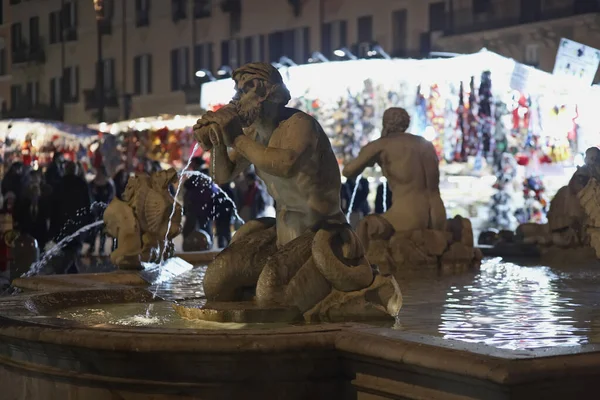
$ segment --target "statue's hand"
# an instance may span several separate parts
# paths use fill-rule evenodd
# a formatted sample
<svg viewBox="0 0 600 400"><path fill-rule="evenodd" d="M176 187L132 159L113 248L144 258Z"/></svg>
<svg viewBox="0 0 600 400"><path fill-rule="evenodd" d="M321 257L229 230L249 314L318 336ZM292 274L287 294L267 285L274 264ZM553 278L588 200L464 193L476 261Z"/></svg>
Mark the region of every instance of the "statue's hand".
<svg viewBox="0 0 600 400"><path fill-rule="evenodd" d="M216 123L220 129L216 129L219 137L226 146L232 147L234 141L238 136L243 135L242 124L240 119L234 107L227 106L220 109L216 112L205 115L203 119Z"/></svg>
<svg viewBox="0 0 600 400"><path fill-rule="evenodd" d="M204 151L208 151L212 149L213 145L211 138L211 133L212 127L209 126L214 123L206 119L201 118L196 123L193 128L194 137L201 146Z"/></svg>

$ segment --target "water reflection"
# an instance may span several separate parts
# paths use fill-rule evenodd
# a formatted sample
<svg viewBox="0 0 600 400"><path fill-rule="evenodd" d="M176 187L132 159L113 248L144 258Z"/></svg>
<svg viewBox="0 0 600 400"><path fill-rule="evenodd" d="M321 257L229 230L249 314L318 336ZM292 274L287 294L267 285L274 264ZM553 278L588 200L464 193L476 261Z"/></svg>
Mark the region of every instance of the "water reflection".
<svg viewBox="0 0 600 400"><path fill-rule="evenodd" d="M484 343L498 348L517 349L575 345L587 342L584 330L575 326L574 307L579 306L571 297L560 295L557 291L558 276L547 267L523 267L496 259L486 262L472 284L459 287L451 285L441 316L439 331L444 338L476 343Z"/></svg>

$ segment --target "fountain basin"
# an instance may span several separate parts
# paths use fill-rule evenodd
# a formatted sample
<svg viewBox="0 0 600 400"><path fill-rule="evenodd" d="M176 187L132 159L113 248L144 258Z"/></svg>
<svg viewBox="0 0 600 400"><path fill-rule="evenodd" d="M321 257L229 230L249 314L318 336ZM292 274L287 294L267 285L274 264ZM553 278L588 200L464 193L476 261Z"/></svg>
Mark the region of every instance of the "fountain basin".
<svg viewBox="0 0 600 400"><path fill-rule="evenodd" d="M150 292L144 288L103 281L101 285L85 287L59 285L44 292L32 292L0 299L0 381L7 399L61 398L82 399L144 398L151 393L159 399L207 398L366 399L406 398L413 399L476 399L585 398L600 389L600 346L596 344L595 325L585 329L581 325L586 320L598 320L592 307L597 296L592 286L577 286L578 292L567 298L573 287L558 287L562 274L569 275L567 283L577 281L596 283L597 273L589 269L563 272L536 267L505 266L505 272L496 266L483 265L478 284L472 274L444 279L417 290L420 283L399 279L405 293L405 304L401 316L401 330L369 324L261 325L252 324L200 326L171 324L136 326L115 323L104 317L95 320L66 315L75 310L142 308L149 304L176 315L169 303L153 300ZM485 318L482 307L501 316L496 319L499 328L485 339L479 338L486 330L469 329L467 323L474 324ZM421 322L428 310L440 308L440 300L447 309L440 319ZM505 314L512 308L501 302L507 298L522 318ZM524 340L505 340L517 330ZM543 312L528 315L526 310L541 307ZM84 280L90 278L70 275L62 278ZM529 341L531 346L519 347L518 342ZM514 286L524 286L513 295ZM474 303L474 308L465 308L468 302ZM524 335L536 335L534 341ZM545 316L548 309L555 314Z"/></svg>

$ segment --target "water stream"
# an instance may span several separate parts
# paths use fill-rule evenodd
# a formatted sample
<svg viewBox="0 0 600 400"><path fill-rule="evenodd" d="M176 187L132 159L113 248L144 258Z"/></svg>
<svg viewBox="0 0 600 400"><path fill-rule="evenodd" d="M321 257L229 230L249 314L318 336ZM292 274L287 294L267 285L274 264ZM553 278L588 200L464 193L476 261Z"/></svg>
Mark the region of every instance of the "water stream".
<svg viewBox="0 0 600 400"><path fill-rule="evenodd" d="M361 175L358 175L355 181L355 185L352 193L348 209L346 217L347 220L350 224L350 217L352 213L355 200L359 184L363 174L359 174Z"/></svg>

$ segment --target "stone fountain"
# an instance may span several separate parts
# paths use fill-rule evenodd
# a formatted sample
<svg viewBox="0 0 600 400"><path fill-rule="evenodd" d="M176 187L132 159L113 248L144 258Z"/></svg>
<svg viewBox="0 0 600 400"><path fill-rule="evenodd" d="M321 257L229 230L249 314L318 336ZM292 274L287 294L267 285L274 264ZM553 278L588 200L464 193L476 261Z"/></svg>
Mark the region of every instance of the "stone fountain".
<svg viewBox="0 0 600 400"><path fill-rule="evenodd" d="M600 260L600 149L593 147L587 150L584 165L577 168L567 185L560 189L550 203L548 215L548 223L544 224L526 223L519 226L514 235L506 235L494 238L492 242L494 247L485 252L490 254L499 253L512 249L512 254L526 253L539 255L544 260L556 263L567 262L586 262ZM491 235L485 234L489 240Z"/></svg>
<svg viewBox="0 0 600 400"><path fill-rule="evenodd" d="M438 159L433 145L424 138L406 132L410 123L410 116L403 108L390 108L383 114L383 128L382 137L370 143L363 148L356 159L347 164L343 171L343 175L349 178L355 178L362 173L365 168L379 164L393 194L393 204L383 215L370 215L361 220L357 229L358 235L367 250L367 259L378 264L389 266L393 272L409 269L421 269L430 267L453 271L477 268L483 256L474 246L473 235L470 220L457 216L452 219L446 219L446 211L439 190L439 172Z"/></svg>
<svg viewBox="0 0 600 400"><path fill-rule="evenodd" d="M368 262L360 239L346 223L339 207L340 178L331 148L318 123L305 114L283 107L289 97L278 72L268 64L250 64L234 72L237 94L232 105L200 120L194 132L202 144L213 152L215 179L225 181L252 162L278 202L277 218L251 221L240 229L229 246L208 267L203 281L207 304L200 308L181 300L175 313L170 303L154 297L137 270L142 262L153 260L153 248L161 247L180 228L177 218L167 224L173 200L165 188L175 178L173 171L133 179L123 202L113 202L105 214L106 227L120 242L111 258L121 269L135 269L116 273L27 278L14 281L25 293L0 299L0 398L13 400L45 399L101 400L150 398L163 400L204 399L440 399L548 399L583 398L600 390L600 348L587 342L572 348L550 347L515 351L445 338L435 334L394 329L385 321L398 312L402 300L395 280ZM413 211L435 216L435 223L412 226L403 246L415 243L415 234L443 236L449 249L455 243L470 244L467 220L448 223L433 192L418 194L430 203L415 206ZM406 316L439 306L455 281L436 287L425 279L424 295L416 300L408 294L404 322L410 322ZM161 306L174 316L193 325L177 328L149 315L148 309ZM130 310L133 305L145 311L140 315L128 311L127 325L107 318L103 310L114 306ZM79 318L83 312L101 317L92 322ZM369 220L359 228L359 235L371 232ZM378 239L369 236L369 255ZM130 316L143 321L143 325L130 325ZM229 324L215 321L242 321L258 323ZM451 250L438 251L437 262ZM393 238L402 231L394 224ZM264 323L286 321L284 326ZM430 155L423 146L423 161ZM437 329L436 320L427 329ZM468 264L468 257L456 258ZM486 311L479 302L478 312Z"/></svg>

